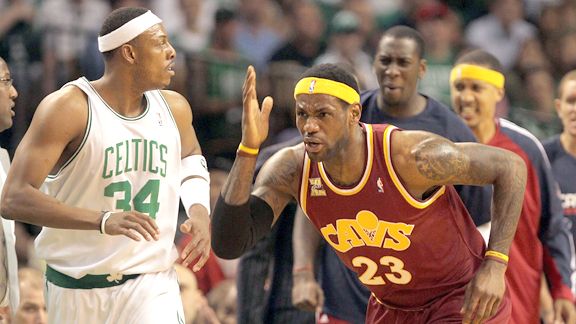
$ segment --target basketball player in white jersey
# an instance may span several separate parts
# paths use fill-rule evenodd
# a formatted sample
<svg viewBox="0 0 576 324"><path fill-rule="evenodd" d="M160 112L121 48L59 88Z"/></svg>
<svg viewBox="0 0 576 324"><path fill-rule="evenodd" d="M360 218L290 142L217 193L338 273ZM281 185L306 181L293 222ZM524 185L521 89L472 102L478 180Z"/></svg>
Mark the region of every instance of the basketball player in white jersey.
<svg viewBox="0 0 576 324"><path fill-rule="evenodd" d="M46 97L39 105L28 131L18 147L2 198L1 214L9 218L44 226L35 243L39 257L46 261L48 323L178 323L184 320L178 285L173 265L178 256L173 243L176 229L180 195L190 218L179 228L194 238L181 254L185 266L193 262L196 271L206 262L210 247L209 220L209 177L192 124L191 107L184 97L172 91L158 90L168 86L173 75L175 54L161 20L145 8L121 8L111 13L104 22L97 43L106 60L103 78L90 82L84 78L73 81Z"/></svg>

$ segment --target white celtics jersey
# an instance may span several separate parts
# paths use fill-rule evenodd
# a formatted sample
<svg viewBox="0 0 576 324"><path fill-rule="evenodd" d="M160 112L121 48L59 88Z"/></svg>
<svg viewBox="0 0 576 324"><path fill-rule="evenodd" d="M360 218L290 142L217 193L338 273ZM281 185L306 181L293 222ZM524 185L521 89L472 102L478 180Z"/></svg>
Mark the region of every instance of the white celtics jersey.
<svg viewBox="0 0 576 324"><path fill-rule="evenodd" d="M123 236L102 235L98 230L65 230L44 227L35 242L39 257L45 260L53 269L78 279L86 274L106 274L113 273L130 274L156 272L168 269L178 256L173 242L177 225L179 202L181 147L180 136L175 122L167 104L159 91L150 91L145 93L147 104L145 111L138 117L128 118L117 113L108 106L84 77L67 84L76 86L86 93L88 100L88 122L84 138L78 150L57 173L48 177L43 186L43 191L65 204L98 211L140 211L155 219L160 231L160 239L156 241L135 241Z"/></svg>

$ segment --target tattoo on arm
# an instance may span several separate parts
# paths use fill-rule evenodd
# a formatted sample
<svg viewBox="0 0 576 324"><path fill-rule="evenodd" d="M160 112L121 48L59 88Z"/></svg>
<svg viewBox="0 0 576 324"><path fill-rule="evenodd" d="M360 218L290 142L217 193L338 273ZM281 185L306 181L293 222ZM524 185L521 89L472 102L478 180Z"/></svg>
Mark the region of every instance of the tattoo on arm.
<svg viewBox="0 0 576 324"><path fill-rule="evenodd" d="M450 144L445 141L434 139L427 140L420 144L415 150L415 161L419 173L428 179L440 182L446 182L452 179L461 177L466 174L469 168L470 162L463 154L456 152Z"/></svg>

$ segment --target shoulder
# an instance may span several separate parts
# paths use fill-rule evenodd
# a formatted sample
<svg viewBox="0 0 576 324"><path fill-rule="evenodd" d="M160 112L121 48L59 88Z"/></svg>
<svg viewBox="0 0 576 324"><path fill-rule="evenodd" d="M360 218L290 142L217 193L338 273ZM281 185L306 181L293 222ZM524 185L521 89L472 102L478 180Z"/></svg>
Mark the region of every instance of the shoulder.
<svg viewBox="0 0 576 324"><path fill-rule="evenodd" d="M187 120L192 118L192 112L191 107L188 101L184 96L179 93L175 91L169 90L160 90L160 92L177 121L183 119Z"/></svg>
<svg viewBox="0 0 576 324"><path fill-rule="evenodd" d="M300 177L302 170L304 155L304 143L299 144L281 149L270 157L264 164L256 179L256 185L259 186L261 185L275 188L288 193L296 197L298 192Z"/></svg>
<svg viewBox="0 0 576 324"><path fill-rule="evenodd" d="M74 120L73 117L81 117L87 115L88 101L86 94L82 90L75 86L66 86L46 96L40 103L35 113L36 116L43 117L57 116L57 117L61 118L66 115L67 123Z"/></svg>
<svg viewBox="0 0 576 324"><path fill-rule="evenodd" d="M506 119L499 119L500 128L503 134L504 134L519 147L532 163L547 163L548 161L544 148L540 141L531 133L527 130Z"/></svg>
<svg viewBox="0 0 576 324"><path fill-rule="evenodd" d="M422 154L438 156L449 154L451 149L454 149L454 143L447 139L431 132L416 130L408 130L404 131L393 131L391 138L391 153L393 157L401 157L404 159L408 158L411 159Z"/></svg>

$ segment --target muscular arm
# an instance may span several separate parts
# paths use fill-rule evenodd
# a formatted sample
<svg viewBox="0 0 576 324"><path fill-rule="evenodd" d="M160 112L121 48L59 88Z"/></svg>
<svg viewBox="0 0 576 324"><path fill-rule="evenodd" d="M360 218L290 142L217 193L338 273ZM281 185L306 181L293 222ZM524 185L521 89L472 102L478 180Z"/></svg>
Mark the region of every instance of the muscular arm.
<svg viewBox="0 0 576 324"><path fill-rule="evenodd" d="M394 166L408 190L415 197L420 197L431 190L438 186L459 184L466 185L485 185L492 184L494 188L492 220L492 228L488 248L507 255L514 236L522 205L526 181L526 166L522 159L514 153L502 149L475 143L453 143L439 136L424 132L395 132L392 145Z"/></svg>
<svg viewBox="0 0 576 324"><path fill-rule="evenodd" d="M41 226L70 229L98 229L100 218L100 211L93 211L65 205L54 198L42 193L39 189L47 176L52 170L56 170L68 159L78 146L84 134L88 117L87 113L88 109L86 99L79 89L72 87L66 87L45 98L38 107L28 130L18 147L3 189L1 205L1 212L3 217Z"/></svg>
<svg viewBox="0 0 576 324"><path fill-rule="evenodd" d="M202 154L201 148L197 139L192 123L193 119L192 110L187 100L180 94L173 91L163 90L162 93L168 104L174 117L180 134L181 142L181 157L184 158L191 155L198 154Z"/></svg>

